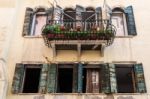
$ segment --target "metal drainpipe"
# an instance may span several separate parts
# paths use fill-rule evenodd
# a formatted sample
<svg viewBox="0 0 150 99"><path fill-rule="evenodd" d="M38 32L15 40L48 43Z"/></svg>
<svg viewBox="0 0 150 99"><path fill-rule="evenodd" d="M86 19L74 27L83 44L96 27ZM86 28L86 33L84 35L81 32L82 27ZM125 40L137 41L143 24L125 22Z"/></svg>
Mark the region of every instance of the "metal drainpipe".
<svg viewBox="0 0 150 99"><path fill-rule="evenodd" d="M4 87L2 88L4 88L2 92L2 99L6 99L6 95L7 91L8 81L6 69L6 61L2 58L0 58L0 60L2 63L2 67L3 73L2 71L4 78L5 79L0 80L0 82L4 82Z"/></svg>

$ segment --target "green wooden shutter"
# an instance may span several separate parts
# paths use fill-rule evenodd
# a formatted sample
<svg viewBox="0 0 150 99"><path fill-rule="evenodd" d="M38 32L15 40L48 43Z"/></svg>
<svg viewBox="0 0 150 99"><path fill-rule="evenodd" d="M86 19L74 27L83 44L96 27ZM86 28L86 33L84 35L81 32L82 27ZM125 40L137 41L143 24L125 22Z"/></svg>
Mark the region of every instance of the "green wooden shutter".
<svg viewBox="0 0 150 99"><path fill-rule="evenodd" d="M55 93L57 88L56 85L57 87L57 65L56 64L52 64L49 66L48 75L48 83L47 88L48 86L47 91L50 93Z"/></svg>
<svg viewBox="0 0 150 99"><path fill-rule="evenodd" d="M110 80L111 93L117 93L117 86L116 75L116 71L115 64L111 64L110 62L109 66Z"/></svg>
<svg viewBox="0 0 150 99"><path fill-rule="evenodd" d="M21 92L22 84L22 82L24 74L24 65L20 63L17 63L16 66L14 75L12 85L12 92L13 94L17 94L17 93Z"/></svg>
<svg viewBox="0 0 150 99"><path fill-rule="evenodd" d="M137 35L135 23L134 15L132 6L127 6L129 7L126 7L124 11L125 11L127 23L128 35Z"/></svg>
<svg viewBox="0 0 150 99"><path fill-rule="evenodd" d="M27 7L25 12L25 16L23 28L23 33L22 34L23 36L28 35L30 35L31 27L32 27L33 13L33 9L28 7Z"/></svg>
<svg viewBox="0 0 150 99"><path fill-rule="evenodd" d="M73 91L75 94L78 90L78 75L77 77L78 73L78 65L76 63L73 68Z"/></svg>
<svg viewBox="0 0 150 99"><path fill-rule="evenodd" d="M137 92L142 93L146 93L146 88L144 76L144 72L143 69L142 64L135 64L134 67L135 74L136 84L136 88Z"/></svg>
<svg viewBox="0 0 150 99"><path fill-rule="evenodd" d="M109 65L107 64L102 64L102 67L101 72L102 70L101 75L102 79L101 80L101 85L102 93L111 93L110 84L110 78L109 69Z"/></svg>
<svg viewBox="0 0 150 99"><path fill-rule="evenodd" d="M41 93L45 93L46 91L47 78L48 74L48 64L43 64L42 67L40 78L39 89L40 94Z"/></svg>
<svg viewBox="0 0 150 99"><path fill-rule="evenodd" d="M78 69L78 92L81 93L83 88L83 77L82 79L83 73L83 65L80 63L79 62Z"/></svg>

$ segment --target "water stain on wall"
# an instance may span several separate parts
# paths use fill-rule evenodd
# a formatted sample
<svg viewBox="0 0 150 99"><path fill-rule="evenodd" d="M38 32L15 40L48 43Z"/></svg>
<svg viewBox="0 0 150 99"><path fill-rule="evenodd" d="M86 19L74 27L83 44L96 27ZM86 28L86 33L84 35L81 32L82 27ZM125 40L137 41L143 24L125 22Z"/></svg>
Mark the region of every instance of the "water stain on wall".
<svg viewBox="0 0 150 99"><path fill-rule="evenodd" d="M125 96L120 96L116 99L135 99L131 96L129 96L123 97Z"/></svg>
<svg viewBox="0 0 150 99"><path fill-rule="evenodd" d="M84 98L85 99L103 99L101 97L95 96L86 95Z"/></svg>
<svg viewBox="0 0 150 99"><path fill-rule="evenodd" d="M113 95L109 95L105 97L103 98L105 99L114 99L114 96Z"/></svg>

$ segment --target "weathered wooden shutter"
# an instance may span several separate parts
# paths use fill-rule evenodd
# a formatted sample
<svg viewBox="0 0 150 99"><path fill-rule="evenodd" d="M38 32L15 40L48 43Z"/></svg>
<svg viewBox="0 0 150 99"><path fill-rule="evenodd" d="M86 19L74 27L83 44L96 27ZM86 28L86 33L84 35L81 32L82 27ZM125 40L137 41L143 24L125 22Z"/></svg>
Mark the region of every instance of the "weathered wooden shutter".
<svg viewBox="0 0 150 99"><path fill-rule="evenodd" d="M48 72L48 64L43 64L42 67L40 78L39 87L39 93L45 93L46 91L47 80Z"/></svg>
<svg viewBox="0 0 150 99"><path fill-rule="evenodd" d="M76 20L82 20L82 16L81 13L85 11L85 8L79 5L76 5ZM78 21L77 23L76 21L76 26L82 26L82 23Z"/></svg>
<svg viewBox="0 0 150 99"><path fill-rule="evenodd" d="M102 64L101 73L101 85L102 93L111 93L110 84L110 79L109 66L108 64Z"/></svg>
<svg viewBox="0 0 150 99"><path fill-rule="evenodd" d="M129 7L126 7L124 11L125 11L127 23L128 35L137 35L135 22L133 10L132 6L127 6Z"/></svg>
<svg viewBox="0 0 150 99"><path fill-rule="evenodd" d="M78 73L78 67L76 63L73 68L73 91L74 93L78 92L78 75L77 77Z"/></svg>
<svg viewBox="0 0 150 99"><path fill-rule="evenodd" d="M20 63L17 63L16 66L14 75L12 85L12 92L13 94L17 94L17 93L21 92L22 84L22 82L24 74L24 65Z"/></svg>
<svg viewBox="0 0 150 99"><path fill-rule="evenodd" d="M50 8L46 10L46 12L48 15L47 24L52 23L54 11L54 8Z"/></svg>
<svg viewBox="0 0 150 99"><path fill-rule="evenodd" d="M31 8L27 7L25 12L25 16L23 28L23 32L22 35L25 36L26 35L30 35L32 25L33 15L33 9Z"/></svg>
<svg viewBox="0 0 150 99"><path fill-rule="evenodd" d="M96 19L97 25L100 29L103 29L102 16L102 11L101 7L97 7L95 10L96 14L96 17L97 21Z"/></svg>
<svg viewBox="0 0 150 99"><path fill-rule="evenodd" d="M50 93L55 93L57 88L56 85L57 87L57 64L52 64L49 66L48 75L48 83L47 88L48 86L47 91Z"/></svg>
<svg viewBox="0 0 150 99"><path fill-rule="evenodd" d="M81 20L81 16L82 18L81 13L84 12L85 12L85 8L79 5L76 5L76 8L77 20Z"/></svg>
<svg viewBox="0 0 150 99"><path fill-rule="evenodd" d="M146 88L144 76L144 72L143 69L142 64L135 64L134 67L135 74L136 84L136 91L140 93L146 93Z"/></svg>
<svg viewBox="0 0 150 99"><path fill-rule="evenodd" d="M83 77L82 79L83 73L83 65L80 63L79 62L78 69L78 92L81 93L83 88Z"/></svg>
<svg viewBox="0 0 150 99"><path fill-rule="evenodd" d="M93 69L89 68L88 70L87 68L87 74L86 78L87 76L86 83L86 92L89 93L99 93L100 89L99 91L100 88L99 83L99 71L100 73L99 69Z"/></svg>
<svg viewBox="0 0 150 99"><path fill-rule="evenodd" d="M55 23L60 24L61 24L62 14L62 8L58 7L54 8L54 18L55 22L53 23L57 24Z"/></svg>
<svg viewBox="0 0 150 99"><path fill-rule="evenodd" d="M116 71L115 64L111 64L110 62L109 66L110 80L111 93L117 93L117 86L116 75Z"/></svg>
<svg viewBox="0 0 150 99"><path fill-rule="evenodd" d="M102 19L102 11L101 7L97 7L95 10L97 15L97 19L100 20Z"/></svg>

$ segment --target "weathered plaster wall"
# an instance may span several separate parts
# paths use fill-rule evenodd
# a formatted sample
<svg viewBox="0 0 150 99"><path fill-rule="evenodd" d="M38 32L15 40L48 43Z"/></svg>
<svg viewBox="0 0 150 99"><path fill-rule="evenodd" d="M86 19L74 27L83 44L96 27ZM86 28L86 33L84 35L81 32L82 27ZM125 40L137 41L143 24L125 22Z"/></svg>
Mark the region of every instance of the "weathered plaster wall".
<svg viewBox="0 0 150 99"><path fill-rule="evenodd" d="M19 95L15 95L11 94L11 87L15 66L15 64L24 61L35 61L46 62L43 56L47 56L50 60L59 61L77 61L77 51L59 51L57 56L54 60L52 57L52 49L46 47L42 38L23 38L21 32L22 34L22 30L24 19L25 7L34 7L39 5L49 7L50 5L47 0L1 0L0 3L0 52L0 57L6 57L8 53L9 56L6 64L8 73L8 84L7 99L40 99L36 97L39 95L24 95L26 94ZM150 99L150 82L149 78L150 72L149 73L150 67L149 68L150 62L150 55L150 42L149 35L150 27L149 29L150 24L149 19L150 21L150 1L146 0L141 2L141 0L106 0L110 7L118 6L125 7L129 5L133 5L136 25L138 35L132 38L116 38L113 44L109 47L105 48L104 57L101 57L99 51L83 51L81 57L81 61L102 61L106 62L119 61L135 61L143 63L146 82L148 94L130 94L120 95L122 94L107 97L104 95L77 95L72 94L64 95L65 94L50 95L40 96L45 98L42 99L99 99ZM76 3L84 6L103 6L103 0L57 0L59 5L63 7L75 7ZM0 81L0 94L4 92L2 91L4 83ZM4 39L8 40L5 43L1 41ZM0 71L0 77L3 75ZM10 47L6 44L11 44ZM11 42L8 39L12 39ZM9 48L9 53L8 51ZM0 70L1 71L1 67Z"/></svg>

